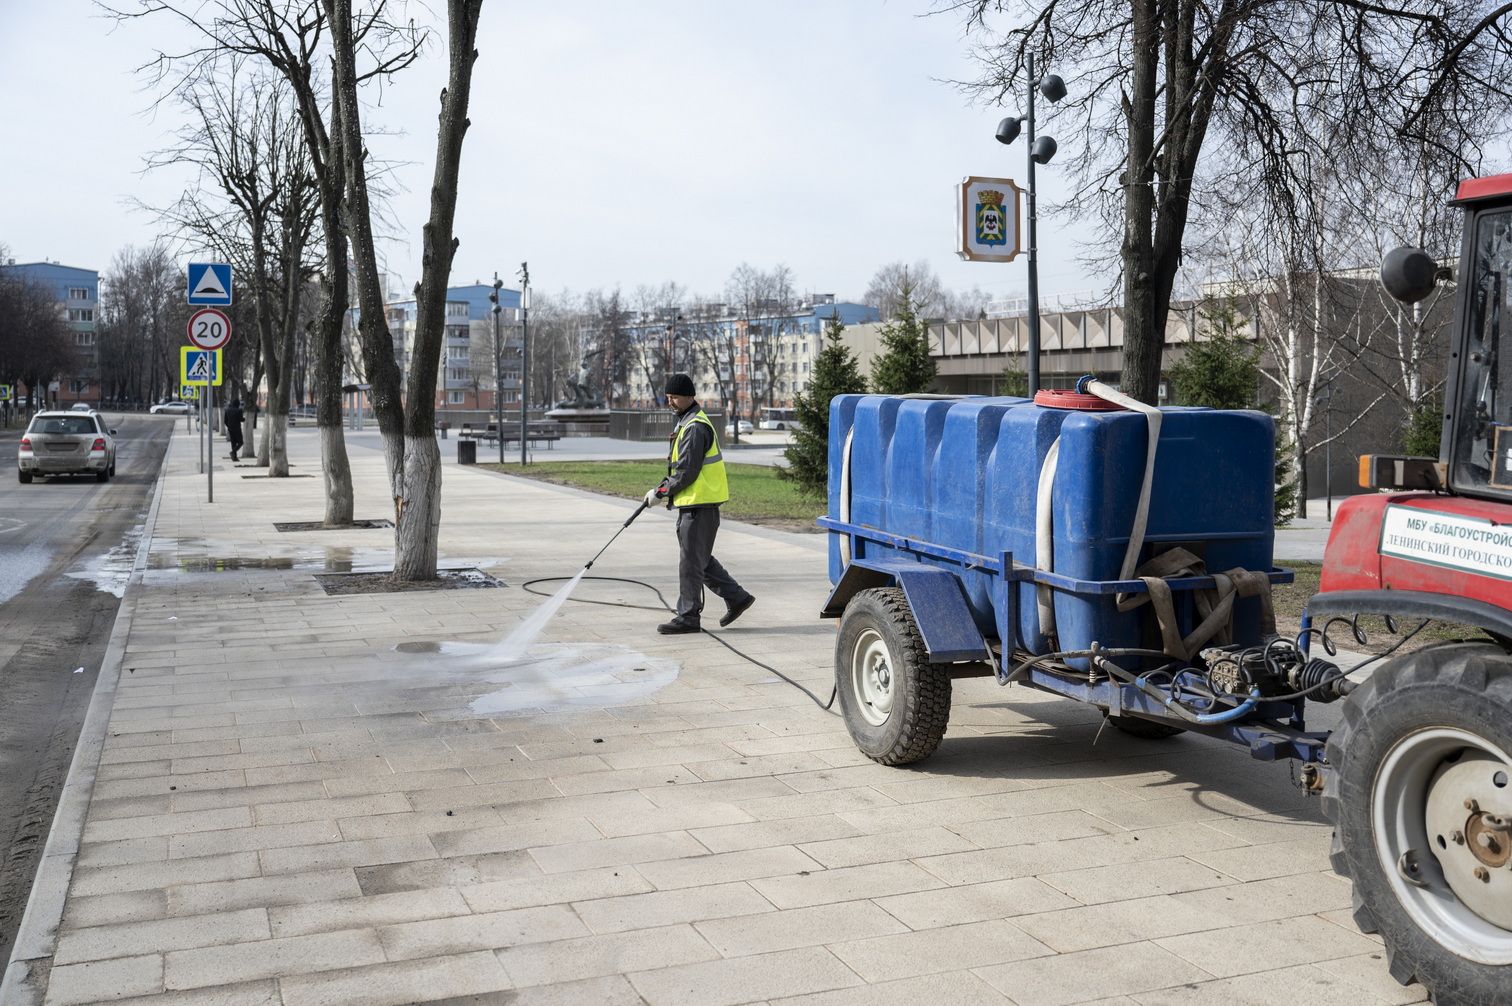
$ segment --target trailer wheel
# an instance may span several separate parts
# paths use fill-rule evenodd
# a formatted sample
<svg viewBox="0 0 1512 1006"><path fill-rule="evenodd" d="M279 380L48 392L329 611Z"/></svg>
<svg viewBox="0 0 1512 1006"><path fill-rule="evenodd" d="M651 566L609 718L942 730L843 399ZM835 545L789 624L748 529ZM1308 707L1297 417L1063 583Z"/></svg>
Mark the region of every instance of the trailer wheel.
<svg viewBox="0 0 1512 1006"><path fill-rule="evenodd" d="M1512 688L1512 660L1502 648L1487 643L1450 643L1399 657L1382 666L1348 698L1342 727L1330 737L1323 809L1335 826L1331 860L1336 872L1354 881L1355 921L1363 931L1381 933L1393 977L1403 984L1419 980L1440 1006L1483 1006L1506 1002L1512 983Z"/></svg>
<svg viewBox="0 0 1512 1006"><path fill-rule="evenodd" d="M849 601L841 621L836 653L836 683L840 706L849 732L861 753L884 765L903 765L924 759L934 752L946 732L951 700L951 679L943 666L930 664L917 626L901 587L862 590Z"/></svg>
<svg viewBox="0 0 1512 1006"><path fill-rule="evenodd" d="M1108 715L1107 719L1109 723L1122 732L1135 737L1145 739L1162 739L1171 737L1186 732L1183 728L1131 716L1116 716Z"/></svg>

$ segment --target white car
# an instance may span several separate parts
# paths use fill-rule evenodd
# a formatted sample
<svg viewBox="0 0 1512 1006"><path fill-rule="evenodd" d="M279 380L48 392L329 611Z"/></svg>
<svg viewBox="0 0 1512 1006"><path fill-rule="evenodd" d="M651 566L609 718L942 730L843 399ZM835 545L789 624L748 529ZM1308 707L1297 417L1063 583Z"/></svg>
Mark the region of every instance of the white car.
<svg viewBox="0 0 1512 1006"><path fill-rule="evenodd" d="M98 413L70 410L38 412L32 419L18 444L18 481L25 485L40 476L93 474L99 482L108 482L116 468L115 430L107 428Z"/></svg>
<svg viewBox="0 0 1512 1006"><path fill-rule="evenodd" d="M70 406L69 411L82 412L94 412L95 410L89 405L85 403L75 403Z"/></svg>
<svg viewBox="0 0 1512 1006"><path fill-rule="evenodd" d="M150 406L149 413L154 414L186 415L192 411L192 406L182 401L174 400Z"/></svg>
<svg viewBox="0 0 1512 1006"><path fill-rule="evenodd" d="M754 432L753 424L749 421L745 420L737 420L737 432L740 434L750 434Z"/></svg>

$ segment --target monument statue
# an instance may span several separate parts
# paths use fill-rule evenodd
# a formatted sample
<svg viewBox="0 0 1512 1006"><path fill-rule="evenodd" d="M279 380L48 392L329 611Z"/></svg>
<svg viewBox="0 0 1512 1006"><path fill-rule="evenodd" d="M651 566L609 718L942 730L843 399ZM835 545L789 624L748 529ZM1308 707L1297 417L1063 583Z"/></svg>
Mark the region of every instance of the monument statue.
<svg viewBox="0 0 1512 1006"><path fill-rule="evenodd" d="M585 353L581 359L577 374L566 377L566 384L569 397L557 402L554 409L603 409L605 404L603 399L592 392L591 385L592 358L602 355L604 349L600 348Z"/></svg>

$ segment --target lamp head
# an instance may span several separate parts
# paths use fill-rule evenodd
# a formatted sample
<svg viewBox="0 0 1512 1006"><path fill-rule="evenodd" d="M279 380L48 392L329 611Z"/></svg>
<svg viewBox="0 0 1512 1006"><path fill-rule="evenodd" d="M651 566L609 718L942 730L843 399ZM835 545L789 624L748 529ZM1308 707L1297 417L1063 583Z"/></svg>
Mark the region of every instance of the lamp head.
<svg viewBox="0 0 1512 1006"><path fill-rule="evenodd" d="M997 127L996 138L1000 143L1011 144L1020 133L1023 117L1008 117L1001 120Z"/></svg>
<svg viewBox="0 0 1512 1006"><path fill-rule="evenodd" d="M1051 74L1044 77L1038 85L1040 93L1049 101L1054 103L1064 98L1067 92L1063 79L1059 75Z"/></svg>
<svg viewBox="0 0 1512 1006"><path fill-rule="evenodd" d="M1048 163L1054 156L1058 149L1056 141L1048 136L1041 136L1036 138L1031 150L1031 156L1035 163L1043 165Z"/></svg>

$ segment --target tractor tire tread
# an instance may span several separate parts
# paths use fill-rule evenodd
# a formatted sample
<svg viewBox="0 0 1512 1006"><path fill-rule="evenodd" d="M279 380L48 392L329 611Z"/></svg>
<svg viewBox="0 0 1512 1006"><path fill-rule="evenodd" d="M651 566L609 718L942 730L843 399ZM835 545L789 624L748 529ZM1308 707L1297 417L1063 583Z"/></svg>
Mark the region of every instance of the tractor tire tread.
<svg viewBox="0 0 1512 1006"><path fill-rule="evenodd" d="M1362 810L1368 808L1375 767L1352 764L1351 749L1357 742L1369 749L1370 740L1362 738L1379 720L1379 714L1404 701L1398 693L1410 691L1418 708L1427 703L1460 701L1459 708L1488 707L1512 708L1512 659L1502 647L1487 641L1441 643L1388 660L1348 697L1342 723L1326 743L1326 758L1333 769L1326 777L1320 808L1334 830L1329 859L1336 873L1352 883L1352 918L1363 933L1378 933L1383 941L1390 974L1403 985L1418 981L1428 988L1435 1006L1505 1006L1512 1001L1505 993L1506 968L1478 965L1457 956L1417 928L1389 887Z"/></svg>

